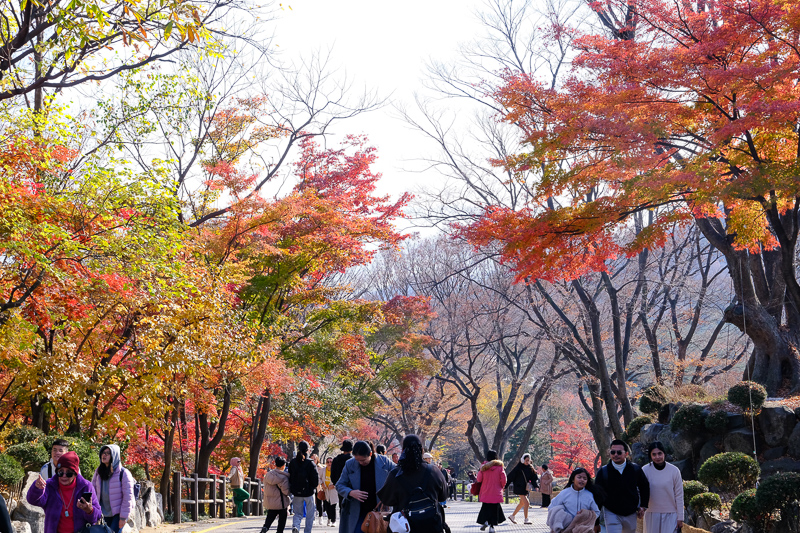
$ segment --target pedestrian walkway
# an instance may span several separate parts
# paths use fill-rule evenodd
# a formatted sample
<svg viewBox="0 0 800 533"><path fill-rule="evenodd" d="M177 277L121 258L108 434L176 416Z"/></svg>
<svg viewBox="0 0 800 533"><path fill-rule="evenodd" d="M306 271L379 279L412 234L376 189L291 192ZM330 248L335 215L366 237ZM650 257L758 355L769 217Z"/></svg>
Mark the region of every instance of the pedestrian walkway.
<svg viewBox="0 0 800 533"><path fill-rule="evenodd" d="M232 533L236 532L259 533L265 517L247 518L220 520L210 520L199 523L182 524L176 532L185 533L197 533L214 531L214 533ZM476 518L480 509L481 504L476 502L449 501L446 510L446 520L451 529L452 533L480 533L480 525L476 523ZM517 516L517 524L512 524L508 519L502 524L495 528L497 533L548 533L549 529L546 524L547 511L537 506L529 510L529 518L533 524L523 525L523 517L521 513ZM315 525L312 533L338 533L338 522L336 527L330 527ZM513 511L515 504L510 504L502 506L506 517ZM290 516L285 533L291 533L291 518ZM275 523L270 531L275 532Z"/></svg>

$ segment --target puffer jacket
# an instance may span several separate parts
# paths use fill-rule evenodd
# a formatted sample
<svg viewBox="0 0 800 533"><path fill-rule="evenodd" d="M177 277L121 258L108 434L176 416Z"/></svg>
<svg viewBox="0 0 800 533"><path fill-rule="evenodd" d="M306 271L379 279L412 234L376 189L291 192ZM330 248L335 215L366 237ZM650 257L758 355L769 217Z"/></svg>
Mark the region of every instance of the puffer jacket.
<svg viewBox="0 0 800 533"><path fill-rule="evenodd" d="M493 460L482 465L477 477L477 482L481 482L479 497L479 501L483 503L503 503L503 490L506 484L507 478L502 461L498 460Z"/></svg>
<svg viewBox="0 0 800 533"><path fill-rule="evenodd" d="M134 496L134 487L135 481L131 473L121 465L120 458L120 448L116 445L112 444L101 447L100 455L106 447L111 451L111 463L112 473L109 479L109 493L110 505L112 512L112 516L119 514L121 525L133 515L136 503ZM92 485L99 501L102 497L102 480L97 469L92 477Z"/></svg>
<svg viewBox="0 0 800 533"><path fill-rule="evenodd" d="M265 509L272 510L281 510L287 508L290 502L289 493L289 474L285 470L273 469L266 472L263 478L264 487L263 490L263 505Z"/></svg>

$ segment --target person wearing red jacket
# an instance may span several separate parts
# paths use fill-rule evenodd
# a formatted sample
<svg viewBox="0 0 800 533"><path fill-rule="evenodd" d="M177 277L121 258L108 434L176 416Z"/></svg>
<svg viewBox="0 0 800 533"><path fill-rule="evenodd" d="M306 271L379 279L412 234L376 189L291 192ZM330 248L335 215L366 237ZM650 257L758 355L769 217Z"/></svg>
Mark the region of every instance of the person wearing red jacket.
<svg viewBox="0 0 800 533"><path fill-rule="evenodd" d="M489 450L486 455L487 461L482 465L477 477L477 482L481 483L479 497L482 505L477 518L477 523L481 524L481 531L489 529L489 533L494 533L494 526L498 525L506 520L502 508L503 492L507 479L503 463L498 458L497 451Z"/></svg>

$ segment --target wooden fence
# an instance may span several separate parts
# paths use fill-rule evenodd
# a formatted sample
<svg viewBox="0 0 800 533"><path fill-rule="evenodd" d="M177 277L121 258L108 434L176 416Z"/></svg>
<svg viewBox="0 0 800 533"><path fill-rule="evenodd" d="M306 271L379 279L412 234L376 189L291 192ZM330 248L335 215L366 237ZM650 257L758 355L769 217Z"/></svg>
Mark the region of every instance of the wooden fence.
<svg viewBox="0 0 800 533"><path fill-rule="evenodd" d="M184 504L193 522L198 520L201 505L209 505L209 517L227 518L228 489L229 483L226 476L213 475L209 478L199 478L196 473L188 477L182 476L180 472L173 472L172 487L172 501L173 523L177 524L181 523L182 508ZM252 481L246 477L242 488L250 494L250 498L244 501L243 508L245 515L263 516L263 486L260 480ZM200 485L205 484L211 499L198 499ZM184 483L186 487L186 498L184 498Z"/></svg>

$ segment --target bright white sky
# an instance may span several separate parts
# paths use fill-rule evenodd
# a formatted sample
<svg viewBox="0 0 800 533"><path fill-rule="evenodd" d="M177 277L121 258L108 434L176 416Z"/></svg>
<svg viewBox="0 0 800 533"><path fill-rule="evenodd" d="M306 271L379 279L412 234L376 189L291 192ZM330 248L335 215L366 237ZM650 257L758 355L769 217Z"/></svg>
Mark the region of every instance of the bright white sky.
<svg viewBox="0 0 800 533"><path fill-rule="evenodd" d="M421 91L426 61L430 58L443 61L454 58L460 44L475 38L482 30L474 13L481 5L481 0L408 0L401 2L366 0L289 0L283 2L277 23L274 42L287 58L307 55L315 51L333 49L333 64L340 65L356 82L354 86L376 89L382 97L391 95L391 101L413 107L413 92ZM381 191L396 196L406 190L412 191L420 185L438 177L435 172L420 174L410 169L422 167L412 161L426 154L435 154L435 147L425 142L401 120L391 105L342 123L334 130L338 137L349 133L366 134L378 151L379 159L377 168L383 175Z"/></svg>

